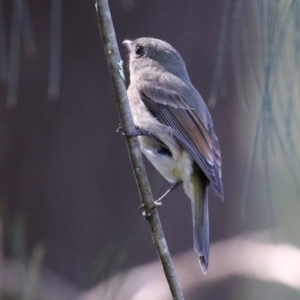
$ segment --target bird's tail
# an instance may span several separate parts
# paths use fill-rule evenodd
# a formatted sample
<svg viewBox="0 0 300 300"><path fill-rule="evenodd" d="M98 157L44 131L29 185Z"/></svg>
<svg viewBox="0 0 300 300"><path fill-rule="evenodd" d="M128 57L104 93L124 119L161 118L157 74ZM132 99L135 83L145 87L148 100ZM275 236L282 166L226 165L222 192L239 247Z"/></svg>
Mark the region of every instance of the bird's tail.
<svg viewBox="0 0 300 300"><path fill-rule="evenodd" d="M206 274L208 268L209 258L209 221L208 198L208 180L202 172L198 170L194 170L191 175L190 186L190 195L192 207L193 231L194 247L195 251L199 254L199 258L200 264L204 274Z"/></svg>

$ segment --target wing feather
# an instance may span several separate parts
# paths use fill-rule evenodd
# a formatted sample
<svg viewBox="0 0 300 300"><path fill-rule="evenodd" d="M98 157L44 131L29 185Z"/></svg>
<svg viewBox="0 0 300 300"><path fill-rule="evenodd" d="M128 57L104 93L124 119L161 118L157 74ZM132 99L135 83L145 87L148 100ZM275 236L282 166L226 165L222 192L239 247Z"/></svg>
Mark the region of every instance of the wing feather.
<svg viewBox="0 0 300 300"><path fill-rule="evenodd" d="M212 184L217 195L223 198L223 188L221 178L221 160L219 143L212 124L206 124L204 118L199 110L189 105L184 95L179 93L177 87L165 88L158 84L155 85L148 81L140 81L137 88L140 98L149 110L160 122L173 128L177 140L182 146L192 157L207 177ZM192 97L199 96L199 101L203 101L200 95L193 93Z"/></svg>

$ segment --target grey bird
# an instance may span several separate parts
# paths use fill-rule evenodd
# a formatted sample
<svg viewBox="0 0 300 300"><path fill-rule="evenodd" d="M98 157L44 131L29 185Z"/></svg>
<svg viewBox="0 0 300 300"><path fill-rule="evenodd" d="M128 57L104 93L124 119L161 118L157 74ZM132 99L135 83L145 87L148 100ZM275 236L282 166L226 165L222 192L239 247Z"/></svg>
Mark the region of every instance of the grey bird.
<svg viewBox="0 0 300 300"><path fill-rule="evenodd" d="M198 254L203 273L207 272L209 261L209 220L208 197L208 185L211 183L217 195L223 199L223 189L221 177L221 157L219 143L213 127L213 122L207 107L202 98L190 81L185 64L181 56L170 44L158 39L143 37L133 41L127 40L123 42L129 50L129 60L130 82L127 92L133 119L138 132L141 150L154 166L174 187L182 183L186 193L191 200L192 207L193 229L194 249Z"/></svg>

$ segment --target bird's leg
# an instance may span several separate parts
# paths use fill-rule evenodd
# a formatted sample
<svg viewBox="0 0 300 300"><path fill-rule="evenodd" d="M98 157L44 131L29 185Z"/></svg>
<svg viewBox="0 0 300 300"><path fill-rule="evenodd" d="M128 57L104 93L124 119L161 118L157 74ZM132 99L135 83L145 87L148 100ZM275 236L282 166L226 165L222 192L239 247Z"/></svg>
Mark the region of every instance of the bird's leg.
<svg viewBox="0 0 300 300"><path fill-rule="evenodd" d="M182 184L182 181L178 181L174 183L160 198L154 201L154 202L157 207L162 205L162 200L167 196L180 185Z"/></svg>
<svg viewBox="0 0 300 300"><path fill-rule="evenodd" d="M116 132L120 133L125 136L135 136L133 137L141 136L145 136L155 140L159 142L161 141L155 136L145 129L141 128L137 126L135 126L135 130L131 132L126 132L124 128L121 126L119 126L116 130Z"/></svg>
<svg viewBox="0 0 300 300"><path fill-rule="evenodd" d="M162 204L162 200L167 196L177 187L182 184L182 181L178 181L174 183L160 198L154 201L154 203L156 207L160 207ZM144 209L145 205L143 204L139 206L139 209L142 210ZM144 218L145 217L144 215L144 211L143 214Z"/></svg>

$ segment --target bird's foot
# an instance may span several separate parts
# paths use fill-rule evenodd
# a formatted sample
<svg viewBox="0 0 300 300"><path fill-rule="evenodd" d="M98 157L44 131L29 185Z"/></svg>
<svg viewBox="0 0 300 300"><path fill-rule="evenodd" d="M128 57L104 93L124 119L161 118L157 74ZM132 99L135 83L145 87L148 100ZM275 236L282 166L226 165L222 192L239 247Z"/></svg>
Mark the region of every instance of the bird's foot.
<svg viewBox="0 0 300 300"><path fill-rule="evenodd" d="M167 197L170 193L180 185L182 184L182 181L177 181L179 182L175 182L161 197L155 201L154 202L159 205L156 206L161 206L162 204L162 200Z"/></svg>
<svg viewBox="0 0 300 300"><path fill-rule="evenodd" d="M156 207L159 207L163 205L163 202L161 200L163 199L157 199L159 200L155 200L154 203Z"/></svg>
<svg viewBox="0 0 300 300"><path fill-rule="evenodd" d="M140 136L144 136L160 141L155 136L145 129L141 128L137 126L135 126L135 130L127 132L122 126L119 126L116 130L116 131L124 136L132 136L136 137Z"/></svg>
<svg viewBox="0 0 300 300"><path fill-rule="evenodd" d="M155 209L156 208L162 206L163 203L162 203L160 199L152 201L154 202ZM145 204L141 204L139 207L140 210L144 210L145 208Z"/></svg>
<svg viewBox="0 0 300 300"><path fill-rule="evenodd" d="M170 189L165 192L159 199L155 200L154 201L155 208L157 208L163 205L162 199L163 200L168 195L177 187L183 183L180 181L179 181L175 183L170 187ZM140 210L142 210L142 214L144 218L148 220L151 217L152 213L146 213L145 208L145 204L141 204L139 207Z"/></svg>
<svg viewBox="0 0 300 300"><path fill-rule="evenodd" d="M155 212L147 213L145 209L145 204L141 204L139 207L140 210L142 210L142 217L143 215L144 219L149 220L153 214ZM159 200L155 200L154 203L155 208L160 207L163 203L162 204L161 200L157 199Z"/></svg>
<svg viewBox="0 0 300 300"><path fill-rule="evenodd" d="M163 204L160 199L152 201L154 202L155 208L162 206ZM139 207L140 210L143 210L145 208L145 204L141 204Z"/></svg>
<svg viewBox="0 0 300 300"><path fill-rule="evenodd" d="M132 134L131 133L126 131L120 124L119 126L116 130L117 133L119 133L124 136L131 136Z"/></svg>

